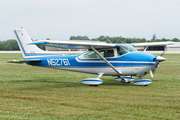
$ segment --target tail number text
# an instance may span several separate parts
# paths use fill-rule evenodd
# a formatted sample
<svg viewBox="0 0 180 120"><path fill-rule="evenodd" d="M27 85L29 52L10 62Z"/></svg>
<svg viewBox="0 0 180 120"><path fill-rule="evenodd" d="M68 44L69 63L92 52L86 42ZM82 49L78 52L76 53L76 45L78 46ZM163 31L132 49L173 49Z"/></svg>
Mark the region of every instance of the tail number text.
<svg viewBox="0 0 180 120"><path fill-rule="evenodd" d="M62 65L66 66L69 66L70 64L68 59L64 58L63 59L59 58L61 59L47 59L48 65L51 66L64 66Z"/></svg>

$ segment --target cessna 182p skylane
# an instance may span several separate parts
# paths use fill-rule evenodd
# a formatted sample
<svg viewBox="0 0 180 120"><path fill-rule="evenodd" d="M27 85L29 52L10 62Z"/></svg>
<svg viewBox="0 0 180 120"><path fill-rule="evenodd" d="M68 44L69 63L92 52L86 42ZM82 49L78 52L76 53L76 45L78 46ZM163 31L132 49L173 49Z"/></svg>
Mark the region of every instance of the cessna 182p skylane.
<svg viewBox="0 0 180 120"><path fill-rule="evenodd" d="M167 60L161 56L150 54L143 52L139 52L132 46L151 46L166 45L173 44L173 42L165 42L147 43L125 44L111 44L99 42L87 41L89 42L71 41L69 40L57 41L41 40L33 42L23 28L14 30L15 36L16 34L18 44L22 53L24 60L12 60L8 62L13 63L25 63L29 65L36 66L46 67L60 69L74 71L87 73L96 74L98 75L97 78L89 78L82 80L82 83L93 86L96 86L104 82L99 78L103 75L113 76L117 76L114 80L119 81L126 83L130 83L132 80L135 85L148 85L153 81L146 79L142 79L146 74L150 73L151 77L153 77L153 73L157 68L160 62ZM68 55L62 54L46 51L40 49L35 45L42 45L55 47L66 48L89 49L83 53L79 55ZM140 79L135 81L134 75Z"/></svg>

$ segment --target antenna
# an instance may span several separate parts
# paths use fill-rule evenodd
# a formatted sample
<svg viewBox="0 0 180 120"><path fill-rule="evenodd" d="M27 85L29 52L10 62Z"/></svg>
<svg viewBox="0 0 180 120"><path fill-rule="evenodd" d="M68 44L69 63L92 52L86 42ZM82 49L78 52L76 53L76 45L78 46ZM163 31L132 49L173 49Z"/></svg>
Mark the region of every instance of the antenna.
<svg viewBox="0 0 180 120"><path fill-rule="evenodd" d="M96 37L96 41L100 42L97 40L97 39Z"/></svg>
<svg viewBox="0 0 180 120"><path fill-rule="evenodd" d="M108 38L106 35L107 40L112 44L112 43Z"/></svg>

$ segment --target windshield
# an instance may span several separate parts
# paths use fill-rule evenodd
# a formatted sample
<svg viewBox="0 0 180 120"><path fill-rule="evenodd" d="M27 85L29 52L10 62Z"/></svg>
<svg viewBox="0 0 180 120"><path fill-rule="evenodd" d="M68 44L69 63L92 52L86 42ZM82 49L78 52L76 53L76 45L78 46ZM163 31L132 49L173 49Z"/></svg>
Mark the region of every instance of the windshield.
<svg viewBox="0 0 180 120"><path fill-rule="evenodd" d="M127 44L122 44L118 45L121 46L117 48L117 51L119 56L125 54L129 52L137 52L137 49L132 46L133 45Z"/></svg>

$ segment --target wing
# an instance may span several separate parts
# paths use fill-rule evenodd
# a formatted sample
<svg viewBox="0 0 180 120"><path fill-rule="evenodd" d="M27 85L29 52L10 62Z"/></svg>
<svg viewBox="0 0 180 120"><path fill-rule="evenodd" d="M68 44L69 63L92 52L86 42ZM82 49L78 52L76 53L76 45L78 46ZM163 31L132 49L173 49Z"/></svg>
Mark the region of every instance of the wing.
<svg viewBox="0 0 180 120"><path fill-rule="evenodd" d="M20 63L33 62L41 62L41 60L39 59L35 59L37 60L11 60L6 63Z"/></svg>
<svg viewBox="0 0 180 120"><path fill-rule="evenodd" d="M120 46L117 44L110 44L105 42L89 41L83 41L67 40L54 41L44 40L38 40L40 41L31 42L33 43L28 43L28 45L42 45L56 47L63 48L67 48L82 49L91 49L91 46L93 46L93 47L98 49L99 48L115 48ZM137 46L154 46L169 45L174 44L174 42L149 42L147 43L132 43L132 45L136 47Z"/></svg>
<svg viewBox="0 0 180 120"><path fill-rule="evenodd" d="M133 43L132 45L136 46L134 47L139 46L160 46L163 45L161 46L165 45L163 46L170 45L174 44L174 42L148 42L146 43Z"/></svg>
<svg viewBox="0 0 180 120"><path fill-rule="evenodd" d="M38 44L42 45L55 47L66 48L82 49L91 49L91 45L92 46L95 48L114 48L120 46L117 44L109 44L105 42L89 41L82 41L66 40L55 41L43 40L39 40L41 41L37 41L27 44L30 45L34 45L34 44L38 45Z"/></svg>

